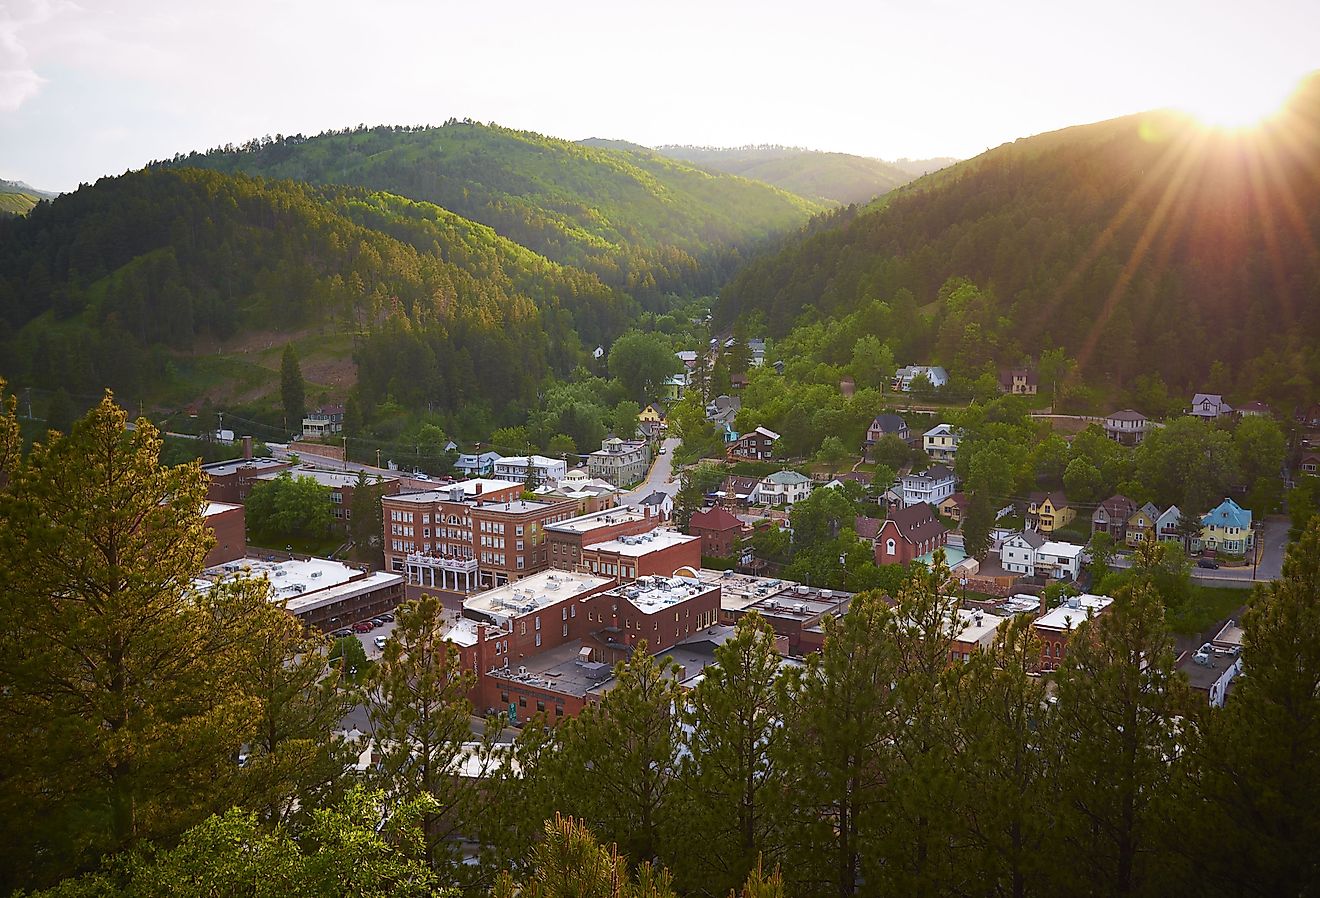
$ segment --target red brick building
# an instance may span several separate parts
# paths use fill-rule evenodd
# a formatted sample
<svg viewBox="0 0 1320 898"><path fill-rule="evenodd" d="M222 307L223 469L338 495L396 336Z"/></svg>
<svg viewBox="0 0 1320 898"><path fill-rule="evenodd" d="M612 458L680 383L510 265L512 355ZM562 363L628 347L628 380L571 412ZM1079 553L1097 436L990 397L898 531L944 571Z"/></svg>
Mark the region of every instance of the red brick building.
<svg viewBox="0 0 1320 898"><path fill-rule="evenodd" d="M550 566L546 526L572 517L577 507L572 500L526 501L520 498L525 485L509 481L476 479L429 491L383 497L382 504L386 569L406 574L408 583L464 595L507 584Z"/></svg>
<svg viewBox="0 0 1320 898"><path fill-rule="evenodd" d="M245 509L243 505L216 502L208 502L203 512L204 523L216 538L216 544L206 555L205 566L209 568L243 558L246 554Z"/></svg>
<svg viewBox="0 0 1320 898"><path fill-rule="evenodd" d="M1109 596L1086 595L1068 597L1063 604L1047 611L1035 620L1032 625L1042 645L1042 669L1049 670L1058 668L1066 656L1068 644L1077 628L1092 617L1105 612L1113 601Z"/></svg>
<svg viewBox="0 0 1320 898"><path fill-rule="evenodd" d="M564 570L580 570L583 563L583 551L590 546L628 536L643 534L656 529L661 522L661 516L648 509L618 507L566 518L545 526L549 566Z"/></svg>
<svg viewBox="0 0 1320 898"><path fill-rule="evenodd" d="M291 462L268 458L245 458L202 465L202 472L208 476L208 499L214 502L241 504L245 501L254 484L262 474L275 474L293 467Z"/></svg>
<svg viewBox="0 0 1320 898"><path fill-rule="evenodd" d="M927 503L919 503L909 507L895 510L880 524L874 539L874 556L877 564L908 564L923 555L947 544L948 531L939 521L933 508Z"/></svg>
<svg viewBox="0 0 1320 898"><path fill-rule="evenodd" d="M642 534L627 536L591 545L582 550L581 567L585 570L626 581L648 576L672 576L681 569L689 568L695 573L701 566L702 542L699 537L686 535L673 530L656 529Z"/></svg>
<svg viewBox="0 0 1320 898"><path fill-rule="evenodd" d="M448 637L459 646L461 664L475 673L477 680L470 697L478 713L495 708L523 723L540 711L552 722L580 713L593 689L611 676L613 663L628 657L644 639L650 651L659 651L717 623L720 599L719 587L679 578L649 577L619 587L612 579L571 572L547 571L522 581L469 598L464 604L463 618Z"/></svg>
<svg viewBox="0 0 1320 898"><path fill-rule="evenodd" d="M743 523L734 515L723 508L717 506L692 513L687 532L701 538L701 554L713 558L733 557L743 532Z"/></svg>

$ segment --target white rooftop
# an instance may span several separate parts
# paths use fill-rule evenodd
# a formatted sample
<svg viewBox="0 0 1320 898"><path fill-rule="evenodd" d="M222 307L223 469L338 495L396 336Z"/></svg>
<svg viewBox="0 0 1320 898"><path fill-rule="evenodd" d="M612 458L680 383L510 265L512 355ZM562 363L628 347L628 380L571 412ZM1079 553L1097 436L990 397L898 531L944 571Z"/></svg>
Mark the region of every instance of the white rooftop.
<svg viewBox="0 0 1320 898"><path fill-rule="evenodd" d="M247 459L236 459L202 465L202 471L212 476L227 476L240 470L257 471L276 467L281 468L289 466L289 462L267 457Z"/></svg>
<svg viewBox="0 0 1320 898"><path fill-rule="evenodd" d="M354 487L358 481L358 473L354 471L337 471L311 466L298 466L287 469L287 473L295 479L308 477L316 481L319 485L332 488ZM257 475L257 480L276 480L286 471L268 471ZM367 483L378 483L396 479L375 474L366 474L365 478Z"/></svg>
<svg viewBox="0 0 1320 898"><path fill-rule="evenodd" d="M697 573L701 582L708 585L718 585L721 589L721 609L727 611L740 611L761 600L798 585L793 581L702 568Z"/></svg>
<svg viewBox="0 0 1320 898"><path fill-rule="evenodd" d="M637 557L687 543L699 540L700 536L691 536L672 530L655 530L634 536L624 536L592 545L590 549L617 553L622 556Z"/></svg>
<svg viewBox="0 0 1320 898"><path fill-rule="evenodd" d="M618 523L640 521L646 518L646 513L627 507L605 509L546 525L545 529L552 532L580 534Z"/></svg>
<svg viewBox="0 0 1320 898"><path fill-rule="evenodd" d="M644 613L650 613L679 604L712 588L708 585L692 578L653 576L640 577L632 583L612 590L611 594L621 596Z"/></svg>
<svg viewBox="0 0 1320 898"><path fill-rule="evenodd" d="M205 571L202 579L206 586L231 578L246 576L268 580L271 601L283 603L288 610L295 613L403 581L402 575L383 572L370 574L336 561L318 558L272 562L248 558L222 564Z"/></svg>
<svg viewBox="0 0 1320 898"><path fill-rule="evenodd" d="M1034 625L1041 628L1060 630L1074 629L1084 621L1108 607L1113 601L1112 597L1087 594L1066 599L1064 604L1052 609L1035 620Z"/></svg>
<svg viewBox="0 0 1320 898"><path fill-rule="evenodd" d="M343 583L313 592L296 594L287 599L285 606L290 612L297 613L330 604L362 594L402 583L404 579L403 575L378 570L358 580Z"/></svg>
<svg viewBox="0 0 1320 898"><path fill-rule="evenodd" d="M494 620L501 626L507 626L511 620L522 615L550 607L612 583L614 579L560 570L548 570L472 596L464 601L464 609L480 613Z"/></svg>
<svg viewBox="0 0 1320 898"><path fill-rule="evenodd" d="M404 501L422 504L438 501L453 501L453 496L460 490L464 501L477 499L479 486L483 497L487 495L514 487L522 487L521 483L500 479L474 478L425 491L398 495L389 497L390 501Z"/></svg>
<svg viewBox="0 0 1320 898"><path fill-rule="evenodd" d="M208 501L202 512L203 517L208 517L243 507L242 506L230 503Z"/></svg>
<svg viewBox="0 0 1320 898"><path fill-rule="evenodd" d="M956 613L961 630L955 638L961 642L983 646L987 646L993 641L995 633L999 625L1006 619L997 615L978 610L968 609L957 609Z"/></svg>
<svg viewBox="0 0 1320 898"><path fill-rule="evenodd" d="M1036 550L1038 554L1048 555L1066 558L1078 558L1084 550L1083 546L1073 544L1065 542L1055 542L1051 541L1043 544Z"/></svg>

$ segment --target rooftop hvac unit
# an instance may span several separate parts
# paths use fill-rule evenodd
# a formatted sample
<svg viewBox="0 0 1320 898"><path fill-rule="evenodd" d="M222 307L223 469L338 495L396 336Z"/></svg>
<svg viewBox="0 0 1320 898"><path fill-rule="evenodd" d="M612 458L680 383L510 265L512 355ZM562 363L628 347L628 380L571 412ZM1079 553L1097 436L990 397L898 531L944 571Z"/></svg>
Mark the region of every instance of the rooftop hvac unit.
<svg viewBox="0 0 1320 898"><path fill-rule="evenodd" d="M287 575L287 572L281 569L277 569L275 572L275 577L283 577Z"/></svg>
<svg viewBox="0 0 1320 898"><path fill-rule="evenodd" d="M310 575L311 578L321 578L323 571L313 571Z"/></svg>
<svg viewBox="0 0 1320 898"><path fill-rule="evenodd" d="M527 676L527 668L520 665L518 669L519 676Z"/></svg>
<svg viewBox="0 0 1320 898"><path fill-rule="evenodd" d="M726 569L722 574L723 578L730 579L734 576L734 571L731 569Z"/></svg>
<svg viewBox="0 0 1320 898"><path fill-rule="evenodd" d="M794 608L795 613L801 614L806 612L806 605L803 603L797 603Z"/></svg>
<svg viewBox="0 0 1320 898"><path fill-rule="evenodd" d="M1204 666L1210 666L1210 655L1203 652L1198 652L1193 655L1193 661L1198 664Z"/></svg>
<svg viewBox="0 0 1320 898"><path fill-rule="evenodd" d="M769 610L776 610L778 607L778 601L771 599L765 601L765 607Z"/></svg>
<svg viewBox="0 0 1320 898"><path fill-rule="evenodd" d="M823 589L819 593L820 599L828 599L833 597L832 591Z"/></svg>
<svg viewBox="0 0 1320 898"><path fill-rule="evenodd" d="M806 595L811 591L809 586L799 584L796 589L797 593L801 595Z"/></svg>

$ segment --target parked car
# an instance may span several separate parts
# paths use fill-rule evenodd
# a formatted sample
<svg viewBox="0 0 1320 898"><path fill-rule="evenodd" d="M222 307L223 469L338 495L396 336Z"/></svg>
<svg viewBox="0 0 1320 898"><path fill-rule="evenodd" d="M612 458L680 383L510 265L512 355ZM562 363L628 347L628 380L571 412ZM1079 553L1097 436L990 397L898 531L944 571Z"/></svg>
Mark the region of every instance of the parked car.
<svg viewBox="0 0 1320 898"><path fill-rule="evenodd" d="M375 637L374 642L377 649L383 650L388 642L388 637L384 635L379 635Z"/></svg>
<svg viewBox="0 0 1320 898"><path fill-rule="evenodd" d="M395 616L391 612L387 612L377 616L382 620L386 622L395 622Z"/></svg>
<svg viewBox="0 0 1320 898"><path fill-rule="evenodd" d="M341 638L350 637L353 635L353 631L348 628L341 628L332 632L331 636L337 639Z"/></svg>
<svg viewBox="0 0 1320 898"><path fill-rule="evenodd" d="M353 624L352 629L355 633L367 633L374 629L373 625L368 621L362 621Z"/></svg>
<svg viewBox="0 0 1320 898"><path fill-rule="evenodd" d="M1219 569L1220 565L1217 560L1205 558L1202 558L1197 560L1197 565L1199 568L1210 569Z"/></svg>
<svg viewBox="0 0 1320 898"><path fill-rule="evenodd" d="M385 621L380 617L375 617L370 620L370 623L375 627L379 627L384 625Z"/></svg>

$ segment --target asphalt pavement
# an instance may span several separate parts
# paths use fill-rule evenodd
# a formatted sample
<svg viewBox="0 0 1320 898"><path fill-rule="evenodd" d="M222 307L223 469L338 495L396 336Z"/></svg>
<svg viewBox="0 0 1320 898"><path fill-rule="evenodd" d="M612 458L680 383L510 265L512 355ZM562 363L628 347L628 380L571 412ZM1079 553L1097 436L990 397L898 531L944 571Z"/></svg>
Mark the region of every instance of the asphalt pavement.
<svg viewBox="0 0 1320 898"><path fill-rule="evenodd" d="M631 504L641 500L658 490L673 496L679 490L679 482L673 475L672 459L674 449L681 443L678 438L672 437L664 440L662 444L663 452L656 455L647 477L640 486L621 497L621 504Z"/></svg>
<svg viewBox="0 0 1320 898"><path fill-rule="evenodd" d="M1193 581L1213 587L1250 589L1256 582L1275 580L1281 576L1283 560L1286 552L1289 524L1288 519L1279 515L1265 518L1257 534L1258 562L1254 568L1250 565L1239 567L1222 567L1218 569L1207 569L1193 566L1191 574ZM1131 561L1129 556L1118 556L1112 562L1114 567L1120 569L1130 567Z"/></svg>

